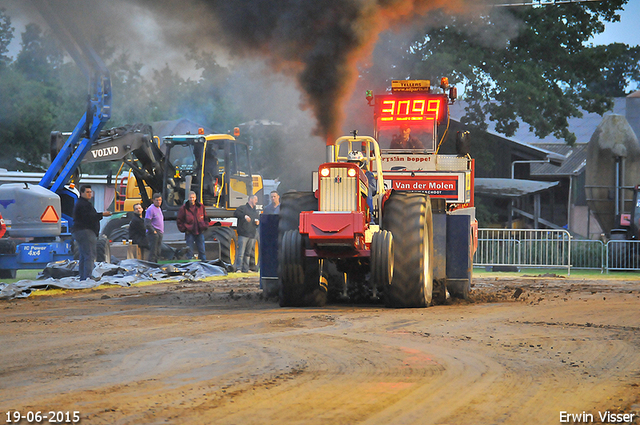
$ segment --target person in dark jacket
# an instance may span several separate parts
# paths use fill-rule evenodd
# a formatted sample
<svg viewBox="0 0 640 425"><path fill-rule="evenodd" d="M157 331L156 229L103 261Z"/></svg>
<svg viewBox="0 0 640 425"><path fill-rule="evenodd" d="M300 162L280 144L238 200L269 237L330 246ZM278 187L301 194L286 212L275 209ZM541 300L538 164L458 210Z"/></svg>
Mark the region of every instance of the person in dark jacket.
<svg viewBox="0 0 640 425"><path fill-rule="evenodd" d="M204 237L204 232L209 226L204 205L197 201L197 196L195 192L191 191L189 195L189 199L179 210L177 218L177 226L179 230L185 234L185 238L189 253L191 259L195 250L197 249L199 259L206 261Z"/></svg>
<svg viewBox="0 0 640 425"><path fill-rule="evenodd" d="M236 209L234 215L237 219L237 229L238 237L235 262L236 269L245 272L249 271L251 257L255 254L254 250L256 239L256 233L259 223L259 213L256 208L258 197L255 195L250 195L246 204Z"/></svg>
<svg viewBox="0 0 640 425"><path fill-rule="evenodd" d="M140 203L136 203L133 207L134 213L129 225L129 238L133 243L137 245L140 250L141 255L141 259L146 260L148 257L149 247L143 215L144 209Z"/></svg>
<svg viewBox="0 0 640 425"><path fill-rule="evenodd" d="M278 192L274 190L270 192L270 200L271 202L263 209L263 213L266 214L279 214L280 206L280 198Z"/></svg>
<svg viewBox="0 0 640 425"><path fill-rule="evenodd" d="M404 122L400 127L400 135L394 135L391 142L390 149L423 149L423 145L421 141L415 137L411 136L411 129L409 125Z"/></svg>
<svg viewBox="0 0 640 425"><path fill-rule="evenodd" d="M111 212L107 211L98 213L90 201L93 195L93 192L90 185L82 185L80 188L80 197L76 203L73 210L73 230L72 234L74 239L78 245L79 253L79 258L78 263L80 280L85 280L91 276L93 270L97 252L97 240L99 233L101 218L111 216Z"/></svg>

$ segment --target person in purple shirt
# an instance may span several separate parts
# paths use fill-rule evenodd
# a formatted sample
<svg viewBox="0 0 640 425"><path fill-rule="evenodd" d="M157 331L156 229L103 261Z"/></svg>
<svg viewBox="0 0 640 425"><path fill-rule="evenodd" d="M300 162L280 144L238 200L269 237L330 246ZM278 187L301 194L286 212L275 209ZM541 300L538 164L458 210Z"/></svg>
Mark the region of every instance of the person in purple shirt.
<svg viewBox="0 0 640 425"><path fill-rule="evenodd" d="M154 193L152 198L154 203L147 210L145 216L145 226L147 230L147 238L149 242L149 262L157 262L160 257L161 248L164 231L164 217L161 209L162 199L162 195L159 193Z"/></svg>

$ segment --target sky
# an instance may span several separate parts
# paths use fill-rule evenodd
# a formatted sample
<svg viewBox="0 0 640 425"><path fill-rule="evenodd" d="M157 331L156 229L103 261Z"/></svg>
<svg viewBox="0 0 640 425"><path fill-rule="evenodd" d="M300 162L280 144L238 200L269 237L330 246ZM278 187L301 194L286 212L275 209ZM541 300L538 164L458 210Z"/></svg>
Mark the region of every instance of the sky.
<svg viewBox="0 0 640 425"><path fill-rule="evenodd" d="M630 0L625 6L624 12L620 12L621 21L616 23L608 23L604 32L593 39L593 43L597 45L604 45L619 42L634 46L640 45L640 31L637 30L638 20L640 16L640 0Z"/></svg>

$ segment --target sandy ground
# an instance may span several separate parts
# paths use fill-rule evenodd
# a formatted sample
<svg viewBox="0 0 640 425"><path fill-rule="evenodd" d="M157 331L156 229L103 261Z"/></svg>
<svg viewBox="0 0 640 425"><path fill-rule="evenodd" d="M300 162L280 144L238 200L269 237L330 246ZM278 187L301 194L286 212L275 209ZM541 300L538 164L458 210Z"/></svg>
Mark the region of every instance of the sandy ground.
<svg viewBox="0 0 640 425"><path fill-rule="evenodd" d="M337 305L312 309L282 308L261 296L257 276L240 278L235 275L226 280L78 291L0 302L0 422L4 424L16 409L22 413L41 411L46 416L42 423L53 423L50 412L79 412L80 423L87 424L547 424L564 423L560 412L586 415L587 422L600 423L599 412L626 413L640 424L640 281L585 281L553 277L475 278L472 302L459 302L423 309L390 310L378 305Z"/></svg>

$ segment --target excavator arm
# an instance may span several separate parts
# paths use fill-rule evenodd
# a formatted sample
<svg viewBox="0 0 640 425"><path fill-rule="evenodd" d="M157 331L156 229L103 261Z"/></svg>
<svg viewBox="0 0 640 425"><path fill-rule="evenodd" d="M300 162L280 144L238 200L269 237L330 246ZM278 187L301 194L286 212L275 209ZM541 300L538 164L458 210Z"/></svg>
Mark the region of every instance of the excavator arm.
<svg viewBox="0 0 640 425"><path fill-rule="evenodd" d="M152 128L147 124L135 124L100 131L100 136L92 145L80 164L95 163L99 162L112 161L122 162L130 168L140 189L143 203L146 206L152 204L146 193L145 187L150 187L153 192L162 192L165 163L165 156L154 139ZM52 132L51 141L51 149L53 157L64 147L65 141L62 132Z"/></svg>
<svg viewBox="0 0 640 425"><path fill-rule="evenodd" d="M135 178L141 194L143 204L147 206L152 204L144 187L150 187L153 192L162 193L165 164L165 156L154 140L151 127L144 124L138 124L103 131L100 139L95 142L81 163L88 163L108 161L120 161L129 166Z"/></svg>

